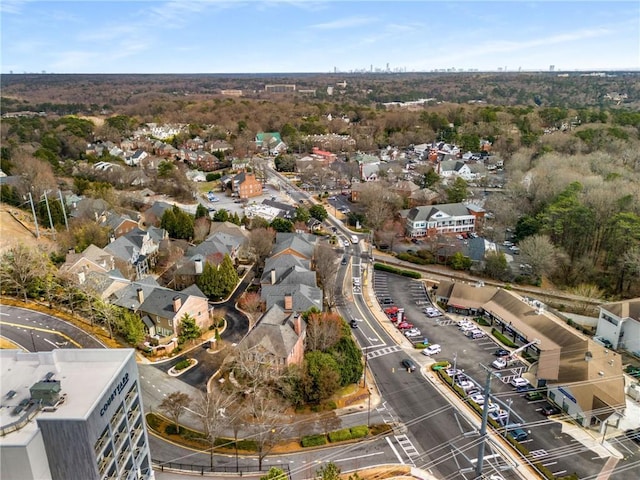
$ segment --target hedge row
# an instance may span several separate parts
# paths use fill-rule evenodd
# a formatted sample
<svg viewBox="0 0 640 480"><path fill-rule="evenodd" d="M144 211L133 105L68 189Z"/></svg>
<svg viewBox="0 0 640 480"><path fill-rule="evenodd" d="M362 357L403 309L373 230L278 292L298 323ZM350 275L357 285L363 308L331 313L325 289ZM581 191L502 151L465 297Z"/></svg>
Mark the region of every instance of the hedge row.
<svg viewBox="0 0 640 480"><path fill-rule="evenodd" d="M421 273L417 272L405 270L388 265L384 264L376 263L374 265L374 269L387 272L392 273L411 278L417 279L421 279Z"/></svg>
<svg viewBox="0 0 640 480"><path fill-rule="evenodd" d="M302 437L301 442L302 447L308 447L321 446L327 444L327 437L323 434L318 434L314 435L309 435Z"/></svg>
<svg viewBox="0 0 640 480"><path fill-rule="evenodd" d="M491 332L493 336L497 338L502 344L508 347L513 348L517 347L517 344L512 341L507 337L497 330L497 329L493 328Z"/></svg>
<svg viewBox="0 0 640 480"><path fill-rule="evenodd" d="M332 443L345 441L355 439L363 438L369 435L369 427L365 425L361 425L329 432L327 435L319 434L309 435L302 437L301 442L302 447L312 447L325 445L328 441Z"/></svg>

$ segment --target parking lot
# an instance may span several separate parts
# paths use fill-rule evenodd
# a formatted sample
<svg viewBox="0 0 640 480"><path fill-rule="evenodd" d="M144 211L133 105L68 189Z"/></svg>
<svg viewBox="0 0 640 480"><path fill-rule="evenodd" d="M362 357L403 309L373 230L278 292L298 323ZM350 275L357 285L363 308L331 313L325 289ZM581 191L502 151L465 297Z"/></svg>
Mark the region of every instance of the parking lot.
<svg viewBox="0 0 640 480"><path fill-rule="evenodd" d="M538 461L556 475L577 472L581 478L590 475L599 470L606 459L599 458L586 446L563 432L563 424L542 412L548 405L544 389L539 391L543 395L526 395L533 387L525 385L517 389L512 383L525 372L527 366L519 360L502 368L495 368L490 365L498 358L494 353L503 347L487 333L479 338L468 338L458 324L466 317L447 314L428 316L424 309L431 311L437 307L432 304L421 282L396 275L375 271L373 286L381 309L395 309L402 312L402 320L407 323L406 327L418 329L421 335L408 338L413 343L438 344L442 351L423 357L416 355L411 357L423 365L431 362L428 358L438 361L448 361L452 369L456 368L456 383L470 393L469 398L474 395L482 394L490 371L491 411L494 419L505 424L520 424L527 435L518 440L530 451L533 460ZM637 452L637 446L628 441L619 449L626 452ZM571 455L562 455L557 452L571 452ZM484 398L476 397L477 401L483 402Z"/></svg>

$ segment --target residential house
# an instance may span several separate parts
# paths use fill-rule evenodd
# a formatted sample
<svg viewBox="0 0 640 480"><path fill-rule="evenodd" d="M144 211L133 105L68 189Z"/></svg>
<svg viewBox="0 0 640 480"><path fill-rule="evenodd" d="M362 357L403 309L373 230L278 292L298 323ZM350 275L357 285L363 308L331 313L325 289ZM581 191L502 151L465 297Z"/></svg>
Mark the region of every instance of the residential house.
<svg viewBox="0 0 640 480"><path fill-rule="evenodd" d="M68 272L77 278L79 284L83 284L86 278L87 273L92 272L98 272L105 273L115 269L115 261L113 255L103 249L91 244L81 253L71 253L67 254L65 262L59 268L60 272Z"/></svg>
<svg viewBox="0 0 640 480"><path fill-rule="evenodd" d="M148 152L139 149L134 152L130 154L125 154L124 159L125 163L130 166L139 166L142 160L148 157Z"/></svg>
<svg viewBox="0 0 640 480"><path fill-rule="evenodd" d="M302 363L304 356L304 344L306 333L306 324L299 313L286 311L277 305L273 305L261 316L256 325L238 345L237 350L251 361L266 365L275 370L279 371L292 365L298 365Z"/></svg>
<svg viewBox="0 0 640 480"><path fill-rule="evenodd" d="M194 319L198 327L202 330L207 330L211 324L213 308L209 306L207 297L194 285L187 289L180 291L159 287L154 288L145 296L143 287L139 287L136 291L136 295L142 295L137 299L140 304L137 310L150 336L161 342L168 337L174 337L179 335L181 322L187 314Z"/></svg>
<svg viewBox="0 0 640 480"><path fill-rule="evenodd" d="M604 340L609 344L611 348L618 350L626 350L636 355L640 355L640 298L636 298L601 305L596 332L596 339L601 341Z"/></svg>
<svg viewBox="0 0 640 480"><path fill-rule="evenodd" d="M187 287L196 283L198 277L202 274L205 264L219 265L227 254L232 260L236 260L239 251L246 241L244 237L221 232L217 232L210 236L204 241L198 245L188 249L184 257L178 261L173 275L174 287L177 289L182 289Z"/></svg>
<svg viewBox="0 0 640 480"><path fill-rule="evenodd" d="M261 286L270 285L275 285L284 277L285 273L293 269L305 270L309 271L311 267L311 263L310 259L302 258L296 255L290 254L286 254L282 255L269 257L265 260L265 264L260 282Z"/></svg>
<svg viewBox="0 0 640 480"><path fill-rule="evenodd" d="M409 198L416 192L420 190L420 187L411 181L403 180L405 181L399 181L390 186L389 190L399 195L404 198Z"/></svg>
<svg viewBox="0 0 640 480"><path fill-rule="evenodd" d="M230 151L233 149L232 145L227 142L223 140L216 140L211 142L210 142L208 146L209 150L211 153L218 152L223 152L225 153Z"/></svg>
<svg viewBox="0 0 640 480"><path fill-rule="evenodd" d="M127 233L135 229L139 226L137 221L132 219L127 215L121 215L108 210L101 217L99 222L100 226L109 228L109 234L111 237L118 238Z"/></svg>
<svg viewBox="0 0 640 480"><path fill-rule="evenodd" d="M242 199L250 198L258 196L262 194L262 183L258 181L253 173L241 172L233 177L232 183L232 192Z"/></svg>
<svg viewBox="0 0 640 480"><path fill-rule="evenodd" d="M287 146L282 140L279 132L261 132L256 135L255 139L256 147L259 149L266 152L270 155L276 155L280 153L286 152Z"/></svg>
<svg viewBox="0 0 640 480"><path fill-rule="evenodd" d="M425 188L414 191L410 196L409 199L409 205L412 207L418 206L431 205L437 202L440 198L440 194L437 192L428 188Z"/></svg>
<svg viewBox="0 0 640 480"><path fill-rule="evenodd" d="M137 228L112 241L103 249L114 256L116 267L129 277L139 279L149 274L150 270L155 266L159 244L162 239L167 238L166 230L153 227L149 227L147 231Z"/></svg>
<svg viewBox="0 0 640 480"><path fill-rule="evenodd" d="M407 236L416 237L431 236L441 234L458 234L464 232L471 232L475 231L475 227L476 215L465 204L459 203L447 204L417 207L399 212L405 220L405 228Z"/></svg>
<svg viewBox="0 0 640 480"><path fill-rule="evenodd" d="M296 216L296 211L297 207L292 205L279 202L274 200L264 199L262 204L279 210L278 217L284 218L289 220L293 220Z"/></svg>
<svg viewBox="0 0 640 480"><path fill-rule="evenodd" d="M317 237L310 234L306 234L282 232L278 232L276 235L276 240L273 249L271 253L271 257L275 257L283 255L295 255L297 257L313 261L315 248L317 241Z"/></svg>
<svg viewBox="0 0 640 480"><path fill-rule="evenodd" d="M337 156L333 153L328 151L322 150L316 147L313 147L311 156L321 161L323 165L329 165L337 160Z"/></svg>

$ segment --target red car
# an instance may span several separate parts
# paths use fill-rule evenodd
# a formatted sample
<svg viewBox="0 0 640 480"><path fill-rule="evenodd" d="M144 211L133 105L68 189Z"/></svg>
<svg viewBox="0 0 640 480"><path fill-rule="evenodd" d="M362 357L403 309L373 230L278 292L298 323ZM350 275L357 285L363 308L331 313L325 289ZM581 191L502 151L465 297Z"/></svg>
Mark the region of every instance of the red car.
<svg viewBox="0 0 640 480"><path fill-rule="evenodd" d="M405 321L404 321L397 325L397 328L402 330L405 329L410 329L414 327L414 325Z"/></svg>

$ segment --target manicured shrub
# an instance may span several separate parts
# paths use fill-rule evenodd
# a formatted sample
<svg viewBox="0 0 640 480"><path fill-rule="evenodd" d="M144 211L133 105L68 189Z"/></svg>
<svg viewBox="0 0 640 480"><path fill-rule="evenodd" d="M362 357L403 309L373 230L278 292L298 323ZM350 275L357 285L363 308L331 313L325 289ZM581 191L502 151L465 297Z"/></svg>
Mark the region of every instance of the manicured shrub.
<svg viewBox="0 0 640 480"><path fill-rule="evenodd" d="M306 447L321 446L326 444L327 442L326 436L322 434L317 434L315 435L310 435L302 437L301 442L302 447Z"/></svg>
<svg viewBox="0 0 640 480"><path fill-rule="evenodd" d="M191 361L189 359L185 359L180 361L174 366L174 370L179 371L180 371L190 366L191 365Z"/></svg>
<svg viewBox="0 0 640 480"><path fill-rule="evenodd" d="M369 433L369 427L365 425L360 425L362 426L355 426L350 428L351 436L353 439L366 437Z"/></svg>
<svg viewBox="0 0 640 480"><path fill-rule="evenodd" d="M351 435L350 429L346 428L348 429L343 429L330 432L329 431L328 438L329 436L329 441L333 443L343 441L349 440L352 438Z"/></svg>
<svg viewBox="0 0 640 480"><path fill-rule="evenodd" d="M165 433L168 435L175 435L180 433L179 427L175 427L177 426L173 424L170 424L165 427Z"/></svg>

